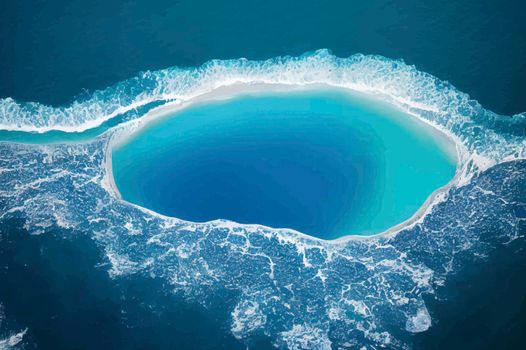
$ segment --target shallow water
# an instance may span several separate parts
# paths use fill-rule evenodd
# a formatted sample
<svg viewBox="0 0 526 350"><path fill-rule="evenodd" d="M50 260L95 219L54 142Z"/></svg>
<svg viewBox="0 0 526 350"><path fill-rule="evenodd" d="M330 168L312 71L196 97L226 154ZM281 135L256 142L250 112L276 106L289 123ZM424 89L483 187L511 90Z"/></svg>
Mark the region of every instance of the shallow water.
<svg viewBox="0 0 526 350"><path fill-rule="evenodd" d="M199 222L218 219L283 228L290 228L325 239L335 238L348 234L367 235L382 232L410 218L422 205L431 193L454 177L456 160L452 150L452 143L434 129L395 109L368 97L353 95L336 90L303 92L273 93L240 96L228 101L201 103L187 108L161 120L151 123L113 150L113 171L116 184L124 199L166 215Z"/></svg>

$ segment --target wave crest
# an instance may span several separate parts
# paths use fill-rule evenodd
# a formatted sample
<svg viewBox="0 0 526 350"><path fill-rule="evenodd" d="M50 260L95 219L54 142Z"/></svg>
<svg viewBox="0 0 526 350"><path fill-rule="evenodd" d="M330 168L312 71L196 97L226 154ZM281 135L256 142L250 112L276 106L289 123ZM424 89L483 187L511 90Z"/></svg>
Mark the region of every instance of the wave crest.
<svg viewBox="0 0 526 350"><path fill-rule="evenodd" d="M97 91L87 98L62 107L52 107L33 102L21 104L10 98L0 99L0 129L42 133L54 130L77 132L96 127L108 120L129 111L153 102L191 99L220 87L240 83L260 83L297 85L324 84L372 94L424 119L452 136L481 160L477 165L482 168L506 158L524 158L526 127L526 114L519 114L513 117L504 117L482 108L480 104L456 89L452 85L399 60L388 59L381 56L357 54L346 58L338 58L325 49L295 57L278 57L263 61L253 61L245 59L212 60L198 68L181 68L175 67L157 71L148 71L101 91Z"/></svg>

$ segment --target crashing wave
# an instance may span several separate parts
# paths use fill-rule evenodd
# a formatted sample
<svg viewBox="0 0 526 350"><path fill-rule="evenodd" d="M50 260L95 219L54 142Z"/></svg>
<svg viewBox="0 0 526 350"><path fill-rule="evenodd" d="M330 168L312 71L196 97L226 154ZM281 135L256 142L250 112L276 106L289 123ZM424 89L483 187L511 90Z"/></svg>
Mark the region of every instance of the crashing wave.
<svg viewBox="0 0 526 350"><path fill-rule="evenodd" d="M64 232L80 232L90 235L105 254L111 278L136 275L167 280L173 290L206 305L222 295L225 289L235 294L229 313L233 335L242 342L261 332L270 337L275 346L283 348L335 348L386 347L401 349L410 347L412 334L425 331L434 323L424 303L424 296L437 295L450 276L467 264L475 263L496 246L524 237L526 219L520 215L526 212L526 161L522 160L525 147L525 115L503 117L486 110L450 85L401 62L374 56L355 55L348 58L337 58L324 49L301 57L285 57L262 61L234 60L210 62L199 68L180 69L176 68L147 73L95 94L89 99L59 109L33 103L21 104L9 99L2 100L0 119L4 129L43 132L47 130L84 130L131 109L156 101L187 100L221 86L237 83L326 84L370 93L399 106L446 132L455 139L464 152L460 160L467 175L418 221L394 234L328 242L287 230L278 230L256 225L242 225L222 220L205 223L193 223L161 216L123 201L116 197L107 185L111 177L106 167L106 154L115 134L113 130L89 142L73 144L33 145L0 143L0 220L18 217L24 218L26 229L33 233L49 233L56 227L65 228Z"/></svg>
<svg viewBox="0 0 526 350"><path fill-rule="evenodd" d="M295 85L324 84L374 94L422 118L457 137L482 159L491 165L497 157L510 157L519 158L524 156L526 115L520 114L513 117L503 117L485 110L467 95L458 91L451 85L398 60L393 60L378 56L357 54L346 58L338 58L325 49L297 57L280 57L262 61L252 61L244 59L224 60L213 60L197 68L173 68L145 73L95 93L84 100L74 102L67 106L55 108L37 103L19 103L9 98L0 100L0 129L37 132L41 133L53 130L77 132L96 127L108 120L145 105L160 101L187 100L211 91L219 87L240 83L259 83Z"/></svg>

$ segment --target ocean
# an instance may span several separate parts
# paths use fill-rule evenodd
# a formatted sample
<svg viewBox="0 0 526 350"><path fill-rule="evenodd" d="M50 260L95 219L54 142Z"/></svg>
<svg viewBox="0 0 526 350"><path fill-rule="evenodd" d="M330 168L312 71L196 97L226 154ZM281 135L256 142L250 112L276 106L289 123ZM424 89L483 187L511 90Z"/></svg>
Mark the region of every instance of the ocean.
<svg viewBox="0 0 526 350"><path fill-rule="evenodd" d="M388 348L393 349L521 349L526 321L524 243L526 208L526 86L525 3L465 0L453 2L381 1L177 1L22 1L0 2L0 289L0 348L81 349L103 348L250 349ZM153 108L186 100L239 80L245 83L323 84L364 94L407 116L408 112L447 133L459 148L459 175L453 187L439 199L421 221L393 235L327 241L264 227L248 227L227 221L202 224L164 217L116 198L107 173L107 153L115 139L140 126L139 119ZM309 132L302 132L298 140L320 148L329 143L340 151L351 144L378 154L385 144L400 146L395 161L412 146L418 161L441 169L423 185L416 177L406 178L401 193L422 185L428 194L451 179L453 166L431 150L429 138L399 140L392 127L386 133L392 140L382 145L345 137L340 131L353 129L323 105ZM270 96L249 97L232 102L198 105L149 127L170 138L175 127L203 131L195 139L218 151L222 129L208 130L200 124L232 105L243 118L257 105L260 112L297 110L302 100ZM188 186L185 201L174 207L147 203L145 207L199 222L213 219L218 209L226 216L243 209L243 204L225 207L211 200L206 207L192 204L195 187ZM322 221L309 227L301 207L294 222L283 221L291 216L275 215L262 224L292 227L328 239L341 237L352 225ZM177 167L153 152L135 156L127 154L136 189L153 168L135 166L150 159L171 171ZM263 119L258 130L265 143L290 137L293 119L278 122ZM344 178L335 183L324 172L307 185L346 192ZM179 142L188 153L169 149L173 160L194 161L200 145ZM423 200L403 196L410 204L405 213L386 211L393 225L407 217ZM326 219L342 202L322 207L318 196L311 196L307 210L324 210ZM299 162L281 179L304 190L293 178L310 163ZM244 215L223 218L250 224L262 211L249 208ZM161 176L147 186L158 186L158 196L174 196L161 190L175 181ZM317 93L307 96L310 101L336 101L344 97ZM355 220L359 232L371 234L384 230L385 226L366 227ZM339 132L324 134L321 119L329 118ZM227 149L223 159L247 162L251 157L241 151L232 159ZM114 168L118 189L127 177ZM140 205L140 198L122 191L124 198ZM359 116L366 117L376 113L361 105ZM281 199L278 189L262 207ZM218 185L211 180L207 190L216 190ZM297 116L304 126L307 113ZM191 172L179 180L194 180ZM224 111L226 126L232 113ZM283 133L272 133L282 124ZM139 147L142 139L128 147Z"/></svg>
<svg viewBox="0 0 526 350"><path fill-rule="evenodd" d="M524 112L526 108L524 83L526 50L523 44L526 26L521 16L526 7L522 1L505 2L466 0L445 3L436 1L427 2L374 0L365 2L340 0L325 2L309 0L298 3L294 1L230 1L226 3L207 1L182 1L164 0L127 2L94 0L87 7L84 1L22 1L4 2L0 5L2 16L0 39L3 64L0 68L0 96L55 105L64 104L93 91L135 76L139 71L154 70L175 66L198 66L211 59L225 59L243 57L251 59L264 59L285 55L297 55L322 48L329 48L337 55L343 57L357 53L376 54L395 59L401 58L423 71L450 82L492 111L508 115Z"/></svg>

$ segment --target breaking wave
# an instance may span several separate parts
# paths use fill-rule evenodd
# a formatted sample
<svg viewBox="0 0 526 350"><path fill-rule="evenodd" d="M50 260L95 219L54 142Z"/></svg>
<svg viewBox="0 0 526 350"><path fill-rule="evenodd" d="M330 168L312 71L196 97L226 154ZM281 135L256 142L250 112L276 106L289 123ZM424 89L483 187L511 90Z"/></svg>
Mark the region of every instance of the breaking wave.
<svg viewBox="0 0 526 350"><path fill-rule="evenodd" d="M379 56L357 54L346 58L338 58L325 49L297 57L279 57L263 61L252 61L244 59L222 60L212 60L198 68L171 68L152 72L148 71L101 91L97 91L87 98L63 107L52 107L33 102L19 103L10 98L0 100L0 129L6 130L36 132L40 133L53 130L77 132L96 127L108 120L145 105L160 101L185 101L220 87L240 83L261 83L294 85L325 84L373 94L423 118L457 136L479 154L492 158L497 155L516 156L522 155L526 130L526 114L519 114L513 117L503 117L484 109L467 95L458 91L451 85L398 60L389 59ZM507 136L509 142L513 137L523 148L512 150L494 149L502 146L496 131Z"/></svg>

